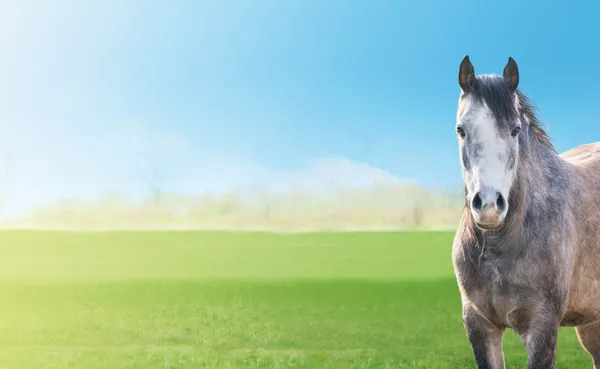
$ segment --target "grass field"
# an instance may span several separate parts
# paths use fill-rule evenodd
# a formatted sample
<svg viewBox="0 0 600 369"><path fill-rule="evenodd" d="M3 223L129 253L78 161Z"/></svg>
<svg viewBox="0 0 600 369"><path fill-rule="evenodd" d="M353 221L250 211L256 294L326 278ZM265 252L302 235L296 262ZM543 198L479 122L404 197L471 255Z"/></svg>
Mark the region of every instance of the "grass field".
<svg viewBox="0 0 600 369"><path fill-rule="evenodd" d="M291 234L204 232L136 232L90 233L0 231L0 368L86 368L450 368L475 368L460 318L460 303L450 257L453 233L313 233ZM573 330L564 328L560 332L558 368L592 368L591 360L580 347ZM512 331L504 339L507 368L526 368L526 352Z"/></svg>

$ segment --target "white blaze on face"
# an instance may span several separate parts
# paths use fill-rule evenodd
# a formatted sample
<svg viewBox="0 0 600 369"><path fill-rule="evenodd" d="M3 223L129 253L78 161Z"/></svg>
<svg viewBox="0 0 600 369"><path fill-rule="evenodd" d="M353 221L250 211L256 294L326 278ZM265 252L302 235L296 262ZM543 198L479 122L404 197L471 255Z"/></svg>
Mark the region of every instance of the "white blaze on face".
<svg viewBox="0 0 600 369"><path fill-rule="evenodd" d="M457 118L458 125L462 127L465 133L465 138L459 138L460 155L464 181L466 186L470 202L477 192L484 190L498 191L507 201L513 179L516 165L510 166L510 152L519 152L516 147L512 150L513 146L517 145L517 141L509 134L501 135L497 127L497 123L492 113L485 103L475 103L468 97L459 103ZM468 156L463 161L463 155ZM468 163L466 168L464 162Z"/></svg>

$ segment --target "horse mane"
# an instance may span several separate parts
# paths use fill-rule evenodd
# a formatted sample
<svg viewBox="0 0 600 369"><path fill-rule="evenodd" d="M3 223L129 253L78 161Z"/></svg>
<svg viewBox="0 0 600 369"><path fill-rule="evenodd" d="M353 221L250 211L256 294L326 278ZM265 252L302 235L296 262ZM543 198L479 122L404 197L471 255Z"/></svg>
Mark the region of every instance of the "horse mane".
<svg viewBox="0 0 600 369"><path fill-rule="evenodd" d="M538 109L531 101L528 96L518 89L517 89L516 93L519 100L522 114L526 117L533 132L535 138L543 145L549 148L554 152L557 152L549 137L545 131L541 126L541 121L537 117L536 113Z"/></svg>
<svg viewBox="0 0 600 369"><path fill-rule="evenodd" d="M476 100L485 102L500 125L507 124L509 121L524 117L528 122L534 137L538 142L556 152L556 151L549 137L541 126L542 124L536 115L537 109L525 93L518 89L516 91L516 96L518 101L515 101L515 93L512 92L501 76L495 75L480 75L475 78L472 91L473 96Z"/></svg>

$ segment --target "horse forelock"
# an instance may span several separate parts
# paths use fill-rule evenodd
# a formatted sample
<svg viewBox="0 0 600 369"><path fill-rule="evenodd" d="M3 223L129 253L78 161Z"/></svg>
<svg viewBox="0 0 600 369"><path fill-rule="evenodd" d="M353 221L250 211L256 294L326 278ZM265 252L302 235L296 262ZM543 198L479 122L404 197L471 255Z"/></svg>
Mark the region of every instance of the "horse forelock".
<svg viewBox="0 0 600 369"><path fill-rule="evenodd" d="M537 108L523 91L518 89L513 93L500 75L484 74L476 77L474 81L473 88L469 93L475 101L484 103L492 113L500 129L514 121L519 119L528 126L532 136L540 143L548 147L555 152L556 151L548 135L542 127L542 123L537 116Z"/></svg>

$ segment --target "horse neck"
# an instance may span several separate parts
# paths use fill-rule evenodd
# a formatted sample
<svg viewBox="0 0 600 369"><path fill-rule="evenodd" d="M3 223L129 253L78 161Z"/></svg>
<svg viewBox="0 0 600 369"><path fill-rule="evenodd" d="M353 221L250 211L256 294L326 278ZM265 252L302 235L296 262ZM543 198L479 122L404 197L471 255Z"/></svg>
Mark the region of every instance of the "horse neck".
<svg viewBox="0 0 600 369"><path fill-rule="evenodd" d="M543 213L541 207L545 206L545 198L556 189L551 187L551 183L555 182L556 176L567 177L562 175L565 169L563 161L553 149L548 145L539 140L533 127L529 127L529 134L523 138L520 147L520 155L515 179L511 191L509 202L509 207L511 214L512 228L516 230L521 230L526 217L531 217Z"/></svg>

